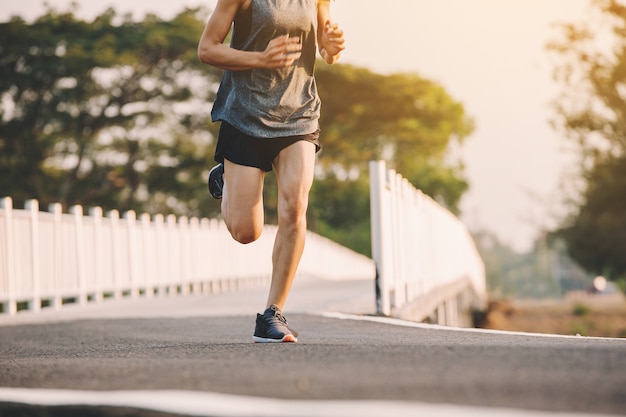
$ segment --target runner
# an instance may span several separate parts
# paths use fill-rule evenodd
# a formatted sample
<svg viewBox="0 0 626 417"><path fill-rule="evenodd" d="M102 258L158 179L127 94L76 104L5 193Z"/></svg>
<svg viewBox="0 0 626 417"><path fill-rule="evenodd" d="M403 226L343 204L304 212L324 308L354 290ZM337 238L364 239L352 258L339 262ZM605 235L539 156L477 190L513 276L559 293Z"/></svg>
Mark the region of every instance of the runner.
<svg viewBox="0 0 626 417"><path fill-rule="evenodd" d="M204 30L199 44L198 53L202 62L225 70L212 111L212 119L221 123L214 159L220 163L211 170L208 185L212 196L221 200L222 217L233 238L244 245L259 238L264 225L263 186L265 173L274 169L278 186L278 228L272 255L273 270L266 308L263 314L257 314L254 342L296 342L298 334L288 326L282 312L304 249L308 198L314 175L315 153L320 150L319 131L320 102L314 77L316 47L326 64L335 63L344 47L343 31L330 18L330 0L219 0ZM223 43L232 27L233 31L230 46Z"/></svg>

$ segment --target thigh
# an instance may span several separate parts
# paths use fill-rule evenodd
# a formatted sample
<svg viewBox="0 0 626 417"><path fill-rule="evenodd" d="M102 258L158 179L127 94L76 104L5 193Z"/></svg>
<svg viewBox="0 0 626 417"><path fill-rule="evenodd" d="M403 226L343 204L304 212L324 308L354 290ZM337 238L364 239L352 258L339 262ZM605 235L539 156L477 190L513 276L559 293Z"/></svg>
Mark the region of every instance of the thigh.
<svg viewBox="0 0 626 417"><path fill-rule="evenodd" d="M282 149L273 162L278 185L279 197L279 211L282 204L289 203L289 204L304 203L304 210L308 201L308 195L313 182L315 165L315 159L316 147L314 143L304 140L300 140Z"/></svg>
<svg viewBox="0 0 626 417"><path fill-rule="evenodd" d="M264 219L263 216L263 191L264 171L258 168L235 164L227 159L224 159L224 179L225 185L222 206L227 211L226 216L229 224L238 228L247 228L251 227L255 228L262 227Z"/></svg>

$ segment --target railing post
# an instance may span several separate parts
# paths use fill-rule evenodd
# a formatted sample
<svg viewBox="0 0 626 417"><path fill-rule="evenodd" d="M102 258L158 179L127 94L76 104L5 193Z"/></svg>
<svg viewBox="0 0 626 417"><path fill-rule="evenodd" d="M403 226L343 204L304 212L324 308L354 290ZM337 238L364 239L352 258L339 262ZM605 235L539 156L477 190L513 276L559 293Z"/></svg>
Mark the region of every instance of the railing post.
<svg viewBox="0 0 626 417"><path fill-rule="evenodd" d="M28 304L30 304L29 309L35 312L39 312L41 309L41 287L40 260L39 221L39 204L37 200L26 200L25 209L30 213L31 233L31 240L32 278L32 297Z"/></svg>
<svg viewBox="0 0 626 417"><path fill-rule="evenodd" d="M140 216L141 228L141 241L144 248L141 261L143 265L142 271L146 275L144 276L145 290L145 296L148 298L152 298L155 294L157 279L155 271L159 270L156 264L158 251L156 250L158 243L155 238L150 239L150 237L156 237L156 232L152 233L154 228L151 223L150 214L144 213Z"/></svg>
<svg viewBox="0 0 626 417"><path fill-rule="evenodd" d="M389 276L390 260L387 255L389 241L388 240L388 229L389 211L385 196L387 186L386 171L386 166L384 161L370 161L370 193L372 241L372 252L376 267L376 278L377 314L389 315L391 311L390 305L389 288Z"/></svg>
<svg viewBox="0 0 626 417"><path fill-rule="evenodd" d="M203 281L200 277L197 267L199 261L197 255L198 248L201 248L198 236L200 232L200 220L196 217L192 217L189 221L189 236L188 234L189 242L189 275L192 282L192 291L195 295L203 292Z"/></svg>
<svg viewBox="0 0 626 417"><path fill-rule="evenodd" d="M198 276L202 278L203 293L212 293L212 273L213 269L209 268L209 262L202 262L202 257L200 254L200 258L197 263L199 270ZM210 249L210 245L212 241L210 238L210 220L207 218L202 218L200 222L200 227L198 241L197 243L198 247L202 248L202 253Z"/></svg>
<svg viewBox="0 0 626 417"><path fill-rule="evenodd" d="M139 282L138 263L140 258L138 254L141 250L138 246L138 242L136 230L136 213L132 210L125 213L124 218L126 219L129 245L128 246L129 253L128 258L128 269L130 281L130 294L131 298L138 298L140 293L139 288Z"/></svg>
<svg viewBox="0 0 626 417"><path fill-rule="evenodd" d="M74 216L75 229L76 247L76 256L78 279L78 288L79 292L78 297L78 302L81 306L87 303L87 277L85 265L85 244L84 239L85 235L83 225L83 207L79 205L75 205L71 207L70 211Z"/></svg>
<svg viewBox="0 0 626 417"><path fill-rule="evenodd" d="M182 294L186 295L190 293L192 281L191 270L190 242L189 223L189 219L185 216L180 216L178 226L179 241L180 243L178 251L180 260L178 273L180 274L182 283Z"/></svg>
<svg viewBox="0 0 626 417"><path fill-rule="evenodd" d="M402 280L402 266L403 260L401 251L403 232L401 225L401 190L400 185L402 177L394 170L386 170L387 182L389 190L386 196L386 202L391 206L388 214L385 218L390 231L387 243L383 249L386 251L385 256L389 261L388 273L386 278L390 302L389 300L390 307L398 307L402 305L402 292L400 288Z"/></svg>
<svg viewBox="0 0 626 417"><path fill-rule="evenodd" d="M174 256L176 249L180 252L180 248L175 248L176 234L177 222L176 215L171 214L166 217L166 232L167 238L166 242L168 250L168 267L166 280L170 295L177 295L179 285L182 279L180 275L180 271L175 268L175 266L178 260L176 256Z"/></svg>
<svg viewBox="0 0 626 417"><path fill-rule="evenodd" d="M63 272L62 267L62 206L59 202L53 204L49 205L49 210L53 215L54 222L53 231L53 236L54 246L53 250L54 254L53 259L54 266L53 267L53 299L52 303L55 310L61 310L63 302L62 285L61 286Z"/></svg>
<svg viewBox="0 0 626 417"><path fill-rule="evenodd" d="M119 254L120 250L118 243L119 237L119 211L115 210L111 210L108 214L109 222L111 230L111 242L110 240L113 268L112 267L113 277L113 295L114 299L119 299L123 298L122 278L123 274L121 270L122 266L121 255Z"/></svg>
<svg viewBox="0 0 626 417"><path fill-rule="evenodd" d="M6 248L6 252L7 256L6 261L6 274L7 280L6 285L8 294L8 312L11 316L17 314L16 282L15 261L15 250L14 245L15 240L13 232L13 203L11 197L6 197L1 200L1 202L4 212L6 239L4 243Z"/></svg>
<svg viewBox="0 0 626 417"><path fill-rule="evenodd" d="M169 257L167 256L169 249L167 232L165 228L164 217L161 213L154 216L155 232L155 239L156 243L155 247L156 257L156 261L158 265L157 271L157 276L155 280L158 286L158 295L163 296L168 292L167 275L169 271Z"/></svg>
<svg viewBox="0 0 626 417"><path fill-rule="evenodd" d="M103 238L102 227L103 211L101 207L94 207L90 209L90 215L93 219L94 227L94 242L93 249L94 251L93 256L95 280L94 286L95 290L94 299L95 302L102 302L104 298L104 294L103 281L104 283L103 266L104 261L102 256L103 250L103 244L102 240Z"/></svg>

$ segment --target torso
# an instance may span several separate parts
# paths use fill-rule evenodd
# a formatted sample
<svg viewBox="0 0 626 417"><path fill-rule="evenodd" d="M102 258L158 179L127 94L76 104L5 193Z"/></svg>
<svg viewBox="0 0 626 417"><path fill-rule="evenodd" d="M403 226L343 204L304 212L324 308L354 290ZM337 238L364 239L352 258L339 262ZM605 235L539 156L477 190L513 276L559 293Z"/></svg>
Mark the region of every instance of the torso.
<svg viewBox="0 0 626 417"><path fill-rule="evenodd" d="M235 21L231 47L242 50L259 52L264 50L271 39L286 34L300 37L302 44L302 55L291 67L279 69L255 69L243 71L225 71L214 107L214 120L224 120L249 135L260 137L277 137L311 133L317 130L320 106L313 74L316 56L317 0L243 0Z"/></svg>

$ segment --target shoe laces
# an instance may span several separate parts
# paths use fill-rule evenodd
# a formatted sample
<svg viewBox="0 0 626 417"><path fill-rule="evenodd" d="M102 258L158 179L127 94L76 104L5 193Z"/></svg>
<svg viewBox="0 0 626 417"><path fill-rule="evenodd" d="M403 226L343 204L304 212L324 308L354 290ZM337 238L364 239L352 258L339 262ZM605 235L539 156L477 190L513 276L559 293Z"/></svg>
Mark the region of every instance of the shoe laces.
<svg viewBox="0 0 626 417"><path fill-rule="evenodd" d="M274 317L278 320L286 325L287 325L287 321L280 310L276 307L277 308L273 308L276 306L273 306L271 307L274 312Z"/></svg>
<svg viewBox="0 0 626 417"><path fill-rule="evenodd" d="M287 321L285 317L283 316L281 312L277 312L275 315L276 318L280 321L286 325L287 325Z"/></svg>

